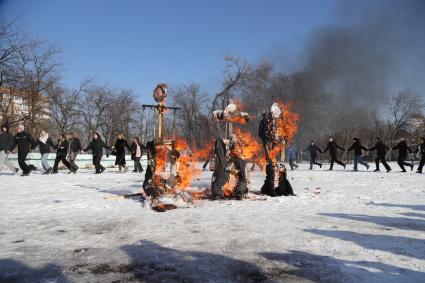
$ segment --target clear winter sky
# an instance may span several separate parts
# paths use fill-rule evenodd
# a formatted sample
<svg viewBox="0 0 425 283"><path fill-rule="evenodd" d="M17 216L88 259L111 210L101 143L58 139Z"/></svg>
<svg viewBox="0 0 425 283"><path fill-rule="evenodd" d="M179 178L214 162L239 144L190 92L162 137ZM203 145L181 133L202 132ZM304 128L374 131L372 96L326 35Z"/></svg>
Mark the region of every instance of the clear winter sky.
<svg viewBox="0 0 425 283"><path fill-rule="evenodd" d="M329 16L335 5L336 0L304 0L300 1L268 0L261 1L237 0L186 0L176 1L154 0L150 1L120 0L0 0L0 16L14 21L39 37L53 43L57 43L62 47L65 70L64 77L65 83L72 87L77 86L79 81L91 75L100 83L108 82L113 86L133 89L143 102L150 102L152 90L156 83L164 81L176 86L189 82L199 82L203 90L214 93L220 89L224 64L223 59L224 53L239 56L258 63L262 58L269 58L282 67L290 69L293 61L290 57L301 46L311 30L330 21ZM287 50L288 57L284 56L282 50Z"/></svg>

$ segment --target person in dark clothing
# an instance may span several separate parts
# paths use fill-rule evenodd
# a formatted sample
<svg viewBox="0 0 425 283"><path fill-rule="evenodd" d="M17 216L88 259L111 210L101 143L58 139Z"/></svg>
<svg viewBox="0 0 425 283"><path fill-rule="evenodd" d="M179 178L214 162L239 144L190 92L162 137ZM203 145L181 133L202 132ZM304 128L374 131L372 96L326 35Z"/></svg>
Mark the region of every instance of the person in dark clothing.
<svg viewBox="0 0 425 283"><path fill-rule="evenodd" d="M48 162L48 157L50 153L50 148L55 148L55 146L51 138L46 130L42 130L40 134L39 138L36 142L36 146L38 146L41 156L41 160L42 166L44 170L43 174L49 174L52 172L52 168Z"/></svg>
<svg viewBox="0 0 425 283"><path fill-rule="evenodd" d="M116 158L115 165L119 165L119 172L127 172L128 169L126 165L125 156L125 148L127 148L131 153L131 149L130 147L125 139L123 134L119 134L116 141L114 146L112 147L116 152Z"/></svg>
<svg viewBox="0 0 425 283"><path fill-rule="evenodd" d="M297 169L298 167L298 165L294 163L297 159L298 154L298 150L294 147L296 146L291 146L288 151L288 159L291 170Z"/></svg>
<svg viewBox="0 0 425 283"><path fill-rule="evenodd" d="M416 173L422 173L423 166L425 165L425 137L422 137L421 139L421 143L418 145L417 152L419 152L421 155L420 163Z"/></svg>
<svg viewBox="0 0 425 283"><path fill-rule="evenodd" d="M332 171L333 169L334 162L344 167L344 169L346 168L346 164L338 160L337 155L337 150L340 149L344 151L345 151L345 149L335 142L331 136L329 139L329 141L323 153L326 153L329 149L331 159L330 162L330 166L329 170Z"/></svg>
<svg viewBox="0 0 425 283"><path fill-rule="evenodd" d="M399 166L402 170L401 172L406 172L404 165L405 166L410 167L412 172L414 165L410 163L405 162L405 161L407 158L409 151L410 153L412 152L410 148L408 146L405 139L403 138L401 138L399 143L394 147L393 146L392 150L398 150L398 157L397 161Z"/></svg>
<svg viewBox="0 0 425 283"><path fill-rule="evenodd" d="M68 137L69 143L67 154L67 159L71 166L75 172L78 171L79 168L75 161L79 153L82 149L81 142L76 132L72 132L68 134L69 138Z"/></svg>
<svg viewBox="0 0 425 283"><path fill-rule="evenodd" d="M15 167L13 163L9 160L8 159L8 155L11 150L12 147L14 142L14 136L10 133L9 132L9 126L6 124L1 126L0 139L0 173L3 168L4 167L8 167L12 172L17 173L19 169Z"/></svg>
<svg viewBox="0 0 425 283"><path fill-rule="evenodd" d="M69 145L68 141L66 138L65 134L60 134L59 137L58 142L56 146L56 155L55 162L53 167L52 174L54 174L58 173L58 166L61 161L67 168L68 168L71 173L75 173L75 170L71 167L70 163L66 160Z"/></svg>
<svg viewBox="0 0 425 283"><path fill-rule="evenodd" d="M362 145L359 138L353 138L353 142L352 146L346 151L348 152L352 150L354 150L354 171L358 171L358 164L360 164L366 167L368 171L369 168L369 165L364 161L363 156L362 150L366 150L367 152L367 148Z"/></svg>
<svg viewBox="0 0 425 283"><path fill-rule="evenodd" d="M132 155L131 153L131 158L134 162L134 168L133 172L135 172L140 173L144 171L140 161L142 156L143 151L143 147L141 141L139 137L135 137L132 144L130 145L131 149Z"/></svg>
<svg viewBox="0 0 425 283"><path fill-rule="evenodd" d="M93 164L95 167L95 173L97 174L101 174L106 169L100 164L103 154L103 148L107 149L111 149L111 147L106 145L106 143L101 139L100 135L96 132L94 133L93 134L93 138L91 142L89 144L82 152L82 153L86 152L90 150L92 151L93 160Z"/></svg>
<svg viewBox="0 0 425 283"><path fill-rule="evenodd" d="M317 152L318 150L321 154L322 152L322 150L313 142L315 141L311 141L310 144L305 151L307 151L309 152L310 160L310 168L308 169L312 170L314 164L320 166L318 167L322 168L322 163L317 162Z"/></svg>
<svg viewBox="0 0 425 283"><path fill-rule="evenodd" d="M13 144L11 148L11 151L13 151L15 147L18 147L18 163L22 171L22 176L28 176L33 169L34 166L28 165L26 162L26 158L31 149L35 147L35 142L32 137L29 133L25 132L25 127L22 125L18 125L16 131L17 129L17 133L15 135Z"/></svg>
<svg viewBox="0 0 425 283"><path fill-rule="evenodd" d="M376 150L377 154L377 156L375 159L376 169L374 170L375 172L380 171L379 166L379 162L383 162L382 163L387 171L388 172L392 170L385 160L386 155L386 151L390 149L386 146L386 145L382 143L379 137L376 138L376 143L373 147L368 149L368 151L371 151Z"/></svg>

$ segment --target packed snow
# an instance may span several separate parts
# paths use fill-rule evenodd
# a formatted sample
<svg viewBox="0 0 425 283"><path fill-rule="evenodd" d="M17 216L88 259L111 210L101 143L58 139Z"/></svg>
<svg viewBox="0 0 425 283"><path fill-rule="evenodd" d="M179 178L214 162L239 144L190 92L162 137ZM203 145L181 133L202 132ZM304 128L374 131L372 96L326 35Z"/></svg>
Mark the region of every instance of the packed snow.
<svg viewBox="0 0 425 283"><path fill-rule="evenodd" d="M289 172L289 178L297 196L238 201L232 200L215 201L201 200L192 208L171 210L163 213L154 212L142 199L121 199L113 196L139 192L144 175L130 172L123 174L109 168L104 174L95 175L92 170L84 169L75 175L64 172L54 175L43 175L35 173L28 177L6 174L0 175L0 282L314 282L425 282L425 193L424 176L411 172L399 174L395 163L391 173L366 171L354 172L337 168L332 173L323 169L308 170L308 164L302 164L298 170ZM254 193L259 191L264 179L263 172L256 171L251 174L250 190ZM200 188L209 187L211 172L203 172L192 185Z"/></svg>

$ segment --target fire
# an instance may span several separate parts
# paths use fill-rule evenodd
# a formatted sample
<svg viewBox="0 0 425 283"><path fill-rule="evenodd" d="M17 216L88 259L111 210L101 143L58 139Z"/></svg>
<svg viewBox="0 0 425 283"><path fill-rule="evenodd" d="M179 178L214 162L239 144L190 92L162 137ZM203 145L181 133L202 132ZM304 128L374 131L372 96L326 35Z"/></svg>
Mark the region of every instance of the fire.
<svg viewBox="0 0 425 283"><path fill-rule="evenodd" d="M279 140L284 140L286 144L278 143L272 148L268 150L269 156L274 164L278 158L278 156L281 152L285 150L285 145L289 144L297 132L298 128L299 114L295 113L290 110L291 106L289 104L285 104L280 102L278 102L279 107L282 111L282 115L276 121L277 125L276 135ZM263 168L265 168L265 161L262 162Z"/></svg>
<svg viewBox="0 0 425 283"><path fill-rule="evenodd" d="M224 196L230 198L234 196L234 190L237 184L237 180L235 176L232 174L230 174L229 179L229 180L223 187L223 192Z"/></svg>
<svg viewBox="0 0 425 283"><path fill-rule="evenodd" d="M240 141L240 152L239 156L246 160L250 160L253 159L260 154L262 150L262 146L250 133L246 132L243 131L239 129L235 129L235 133L237 137Z"/></svg>
<svg viewBox="0 0 425 283"><path fill-rule="evenodd" d="M214 143L209 143L204 149L200 150L189 151L187 143L182 138L177 139L176 148L181 154L178 160L179 165L178 169L180 180L177 186L178 188L183 189L187 187L192 183L193 179L201 174L199 170L196 170L195 166L199 160L206 159L211 151Z"/></svg>
<svg viewBox="0 0 425 283"><path fill-rule="evenodd" d="M282 110L282 114L280 118L278 119L277 120L277 133L279 137L281 137L285 138L286 143L289 144L292 139L295 135L297 133L298 129L299 114L295 113L290 110L290 106L291 105L282 103L278 103L280 109Z"/></svg>

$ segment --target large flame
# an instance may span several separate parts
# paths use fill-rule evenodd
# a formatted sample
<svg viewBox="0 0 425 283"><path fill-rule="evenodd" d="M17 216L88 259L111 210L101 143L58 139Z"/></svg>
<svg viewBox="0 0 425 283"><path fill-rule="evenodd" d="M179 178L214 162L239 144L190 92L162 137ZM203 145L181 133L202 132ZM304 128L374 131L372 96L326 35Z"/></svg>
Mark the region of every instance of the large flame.
<svg viewBox="0 0 425 283"><path fill-rule="evenodd" d="M262 149L262 145L248 132L243 131L237 128L234 130L239 142L240 149L239 152L238 156L244 159L247 160L255 159L261 153Z"/></svg>
<svg viewBox="0 0 425 283"><path fill-rule="evenodd" d="M277 120L277 133L279 137L283 137L285 140L287 145L288 144L289 144L297 132L298 128L299 114L295 113L290 110L291 106L289 104L285 104L280 102L278 104L280 109L282 110L282 114L280 118L278 119Z"/></svg>
<svg viewBox="0 0 425 283"><path fill-rule="evenodd" d="M180 157L178 160L179 165L178 169L180 180L176 187L183 190L191 184L194 178L200 175L202 173L198 170L196 170L196 165L198 161L208 158L213 146L212 142L207 145L204 149L190 151L188 146L185 140L178 138L176 142L176 148L180 153Z"/></svg>

